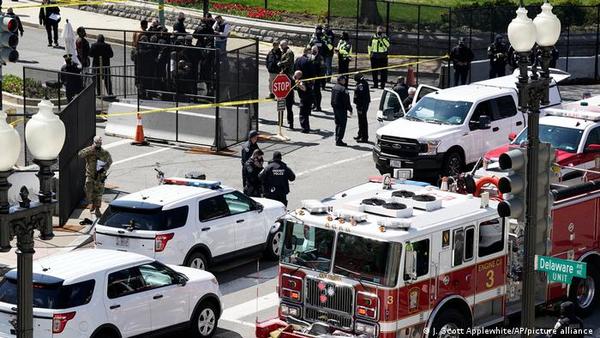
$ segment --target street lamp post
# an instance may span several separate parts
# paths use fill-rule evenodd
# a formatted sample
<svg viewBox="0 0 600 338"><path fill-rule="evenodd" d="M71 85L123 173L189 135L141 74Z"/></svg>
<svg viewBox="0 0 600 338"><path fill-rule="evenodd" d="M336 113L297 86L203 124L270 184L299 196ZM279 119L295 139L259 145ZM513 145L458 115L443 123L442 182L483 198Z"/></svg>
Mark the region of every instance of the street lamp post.
<svg viewBox="0 0 600 338"><path fill-rule="evenodd" d="M539 218L537 205L538 187L537 173L540 157L539 122L540 106L549 103L549 88L550 84L549 69L552 48L558 40L560 34L561 26L559 19L552 12L552 7L546 0L542 7L542 11L533 21L527 17L527 12L521 0L516 17L508 26L508 35L511 45L518 54L519 77L517 84L520 110L528 113L527 128L527 174L525 225L524 241L525 249L523 276L521 326L526 329L533 329L535 325L535 276L534 265L536 250L536 230ZM530 53L536 42L541 50L540 60L541 70L538 74L536 61L538 56L534 50L534 62L531 68L531 77L528 69ZM523 333L524 337L532 336L531 332Z"/></svg>
<svg viewBox="0 0 600 338"><path fill-rule="evenodd" d="M11 206L8 201L8 191L11 185L7 180L13 172L12 168L18 159L21 147L18 133L6 123L6 114L0 110L0 148L6 151L7 155L0 157L0 252L8 252L11 248L10 242L16 235L17 245L17 321L13 324L18 338L33 338L33 276L32 271L34 248L34 230L39 230L41 240L47 240L53 238L52 217L56 202L53 198L51 181L54 175L51 166L56 163L58 155L64 143L66 134L64 125L52 110L53 106L50 101L43 100L38 104L39 110L26 125L25 134L28 148L34 157L34 162L40 167L37 175L40 182L39 202L31 202L28 197L28 191L26 187L22 187L20 192L21 202L15 206Z"/></svg>

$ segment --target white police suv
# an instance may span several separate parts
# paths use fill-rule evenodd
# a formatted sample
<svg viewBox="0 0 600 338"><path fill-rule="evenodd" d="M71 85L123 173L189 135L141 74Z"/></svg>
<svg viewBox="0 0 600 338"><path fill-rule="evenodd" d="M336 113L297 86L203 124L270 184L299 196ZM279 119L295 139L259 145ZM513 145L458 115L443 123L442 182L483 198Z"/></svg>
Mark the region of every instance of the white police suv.
<svg viewBox="0 0 600 338"><path fill-rule="evenodd" d="M147 336L151 333L161 333L178 328L189 329L191 337L210 337L215 333L222 308L218 283L214 276L208 272L181 266L168 266L142 255L111 250L85 249L51 256L35 261L33 265L33 338L56 337L69 338L73 337L114 338L137 336ZM8 271L0 283L0 337L16 337L17 270Z"/></svg>
<svg viewBox="0 0 600 338"><path fill-rule="evenodd" d="M178 264L200 269L205 269L224 260L254 252L264 251L273 258L278 258L281 232L277 220L286 213L284 204L274 200L259 198L251 198L233 188L222 186L221 182L180 178L166 178L163 185L136 192L113 201L95 226L97 248L106 248L139 253L169 264Z"/></svg>

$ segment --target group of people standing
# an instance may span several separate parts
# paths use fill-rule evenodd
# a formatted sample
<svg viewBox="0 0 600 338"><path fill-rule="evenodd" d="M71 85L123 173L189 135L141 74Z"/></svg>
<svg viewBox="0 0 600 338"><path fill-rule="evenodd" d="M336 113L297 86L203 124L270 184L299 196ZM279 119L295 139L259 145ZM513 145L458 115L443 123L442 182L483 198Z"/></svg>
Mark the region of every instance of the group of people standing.
<svg viewBox="0 0 600 338"><path fill-rule="evenodd" d="M198 83L204 83L204 90L208 93L215 89L212 77L215 59L221 55L214 55L211 49L216 48L217 53L223 54L226 52L227 40L230 30L230 26L219 14L214 18L208 12L193 32L188 32L185 23L185 14L180 12L171 32L160 24L156 19L149 25L148 20L142 20L140 24L140 31L135 33L133 43L136 48L132 52L131 58L135 63L136 79L138 88L141 98L148 99L158 96L164 100L173 100L172 93L179 93L178 101L188 101L193 100L198 91Z"/></svg>
<svg viewBox="0 0 600 338"><path fill-rule="evenodd" d="M279 201L286 206L288 205L287 196L289 192L289 182L294 181L296 176L293 172L282 159L282 155L280 151L275 151L271 161L264 167L264 152L259 148L258 143L259 132L253 130L248 133L248 141L243 145L241 153L242 173L242 180L245 194L252 197L263 197Z"/></svg>

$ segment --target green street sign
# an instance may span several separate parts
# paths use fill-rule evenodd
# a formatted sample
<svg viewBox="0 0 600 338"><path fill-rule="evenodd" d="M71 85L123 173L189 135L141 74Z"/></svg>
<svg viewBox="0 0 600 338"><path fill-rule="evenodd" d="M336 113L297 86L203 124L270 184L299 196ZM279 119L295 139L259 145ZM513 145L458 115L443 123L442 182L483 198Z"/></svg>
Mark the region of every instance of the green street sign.
<svg viewBox="0 0 600 338"><path fill-rule="evenodd" d="M577 261L561 259L547 256L536 255L535 264L535 270L545 272L547 273L548 282L557 282L566 284L570 284L573 277L586 278L586 263Z"/></svg>

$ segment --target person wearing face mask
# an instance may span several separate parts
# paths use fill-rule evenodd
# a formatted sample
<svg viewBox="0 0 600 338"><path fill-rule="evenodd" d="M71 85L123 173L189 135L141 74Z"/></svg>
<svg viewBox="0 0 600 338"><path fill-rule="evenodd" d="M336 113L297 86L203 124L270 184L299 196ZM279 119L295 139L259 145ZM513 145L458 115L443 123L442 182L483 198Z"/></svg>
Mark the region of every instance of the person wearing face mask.
<svg viewBox="0 0 600 338"><path fill-rule="evenodd" d="M318 72L319 76L324 75L331 75L327 73L327 59L329 54L333 55L333 46L328 35L324 34L322 25L317 25L315 28L315 32L312 36L307 46L309 48L311 48L313 56L319 55L322 60L321 68ZM326 80L320 80L316 83L321 89L325 89ZM317 53L316 55L314 51L316 46Z"/></svg>
<svg viewBox="0 0 600 338"><path fill-rule="evenodd" d="M338 74L344 74L349 72L349 64L351 59L350 55L352 52L352 46L349 38L349 34L347 32L343 32L340 40L336 49L338 56Z"/></svg>
<svg viewBox="0 0 600 338"><path fill-rule="evenodd" d="M64 54L65 64L61 67L60 79L65 87L65 91L68 102L71 102L74 97L80 92L83 87L82 77L80 76L81 70L78 65L73 62L71 54Z"/></svg>
<svg viewBox="0 0 600 338"><path fill-rule="evenodd" d="M101 210L102 197L104 190L105 181L107 177L109 169L112 163L112 158L109 152L102 148L102 137L96 135L93 140L93 144L79 151L78 156L84 159L85 163L85 172L86 176L85 187L86 199L90 206L90 212L94 212L97 218L102 215Z"/></svg>
<svg viewBox="0 0 600 338"><path fill-rule="evenodd" d="M388 52L390 45L390 40L384 33L384 28L378 25L376 33L371 39L370 43L368 46L368 52L371 63L371 68L375 69L389 66L388 65ZM387 69L372 70L374 86L374 88L377 88L379 83L379 88L383 89L387 80Z"/></svg>
<svg viewBox="0 0 600 338"><path fill-rule="evenodd" d="M489 78L493 78L498 77L505 76L506 72L506 67L508 60L509 50L508 46L504 43L504 39L502 35L498 34L495 38L494 42L488 47L487 52L488 58L490 62L490 67Z"/></svg>
<svg viewBox="0 0 600 338"><path fill-rule="evenodd" d="M311 63L313 68L312 73L317 77L321 77L325 75L325 64L323 56L319 52L317 46L312 46L312 59ZM321 104L322 98L321 89L324 88L326 80L324 79L314 80L313 93L314 103L312 107L314 111L320 112L322 111Z"/></svg>
<svg viewBox="0 0 600 338"><path fill-rule="evenodd" d="M471 63L474 57L474 55L471 49L465 45L463 38L460 38L457 45L452 50L450 54L450 59L452 60L454 69L454 86L458 86L460 78L460 85L465 85L467 81L467 78Z"/></svg>
<svg viewBox="0 0 600 338"><path fill-rule="evenodd" d="M173 26L173 30L175 33L186 34L187 34L186 28L185 25L185 14L182 12L180 12L177 17L177 21L176 22Z"/></svg>
<svg viewBox="0 0 600 338"><path fill-rule="evenodd" d="M263 157L264 153L259 149L255 149L251 157L246 162L243 168L245 179L244 192L247 196L254 197L262 197L263 194L262 189L262 183L259 177L259 173L263 170Z"/></svg>

